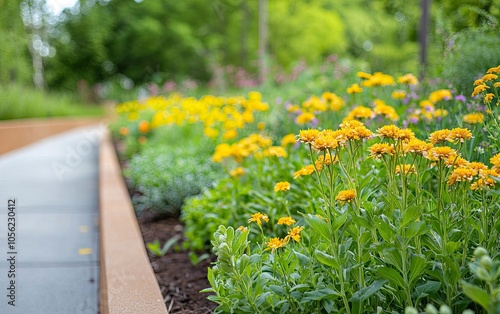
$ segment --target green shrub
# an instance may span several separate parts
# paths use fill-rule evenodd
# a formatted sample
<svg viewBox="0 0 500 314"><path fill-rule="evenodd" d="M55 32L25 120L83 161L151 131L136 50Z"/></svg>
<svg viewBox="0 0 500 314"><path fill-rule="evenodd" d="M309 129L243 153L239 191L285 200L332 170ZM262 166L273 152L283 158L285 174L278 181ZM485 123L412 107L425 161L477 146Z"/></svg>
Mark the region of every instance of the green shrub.
<svg viewBox="0 0 500 314"><path fill-rule="evenodd" d="M494 65L500 64L500 49L498 49L498 42L500 42L500 34L498 30L490 31L484 31L484 29L470 30L458 33L449 52L445 57L443 71L443 78L451 83L456 89L461 91L466 95L471 95L473 88L472 82L483 76L487 69Z"/></svg>
<svg viewBox="0 0 500 314"><path fill-rule="evenodd" d="M0 86L0 120L28 118L41 117L66 116L101 115L104 113L103 108L89 105L84 105L77 101L73 95L62 93L48 93L44 91L37 90L18 85Z"/></svg>
<svg viewBox="0 0 500 314"><path fill-rule="evenodd" d="M148 146L139 154L133 156L125 173L129 183L136 192L132 199L137 212L148 209L164 213L177 215L186 197L201 193L204 188L211 187L220 176L221 172L218 166L210 161L210 145L181 145L176 147L158 144ZM185 142L179 141L179 143L190 144L189 141Z"/></svg>

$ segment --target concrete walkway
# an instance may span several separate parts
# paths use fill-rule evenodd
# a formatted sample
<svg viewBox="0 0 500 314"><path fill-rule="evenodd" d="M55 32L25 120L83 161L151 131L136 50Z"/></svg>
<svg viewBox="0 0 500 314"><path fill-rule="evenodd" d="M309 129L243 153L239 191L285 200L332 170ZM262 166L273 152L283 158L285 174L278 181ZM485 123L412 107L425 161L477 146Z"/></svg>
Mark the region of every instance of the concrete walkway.
<svg viewBox="0 0 500 314"><path fill-rule="evenodd" d="M98 222L99 208L98 167L99 145L103 132L102 126L95 126L76 129L59 135L53 136L21 149L0 156L0 313L26 314L37 313L57 314L98 313L99 291L99 245Z"/></svg>

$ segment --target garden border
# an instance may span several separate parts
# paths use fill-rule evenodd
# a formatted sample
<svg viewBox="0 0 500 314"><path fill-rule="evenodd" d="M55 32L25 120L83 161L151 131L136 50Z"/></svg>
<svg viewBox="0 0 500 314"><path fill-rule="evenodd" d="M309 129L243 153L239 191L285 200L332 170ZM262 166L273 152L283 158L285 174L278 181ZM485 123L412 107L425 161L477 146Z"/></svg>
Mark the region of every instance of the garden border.
<svg viewBox="0 0 500 314"><path fill-rule="evenodd" d="M100 314L139 313L168 313L155 276L146 252L130 197L122 176L115 149L112 143L110 133L106 130L101 143L99 163L100 209L100 245L101 249L100 262L101 271L100 294Z"/></svg>
<svg viewBox="0 0 500 314"><path fill-rule="evenodd" d="M8 152L12 150L17 149L45 138L77 127L96 124L100 123L103 119L103 117L67 117L63 118L38 118L20 119L0 121L0 135L2 139L2 145L0 145L0 155Z"/></svg>

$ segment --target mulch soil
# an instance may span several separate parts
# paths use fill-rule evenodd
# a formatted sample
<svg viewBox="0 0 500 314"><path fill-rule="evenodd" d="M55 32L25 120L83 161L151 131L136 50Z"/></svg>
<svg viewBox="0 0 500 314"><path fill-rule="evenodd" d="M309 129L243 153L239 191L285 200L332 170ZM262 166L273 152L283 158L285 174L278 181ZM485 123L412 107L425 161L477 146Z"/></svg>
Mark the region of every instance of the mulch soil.
<svg viewBox="0 0 500 314"><path fill-rule="evenodd" d="M208 293L200 293L200 290L210 287L207 277L207 269L214 258L204 260L197 265L193 265L189 257L188 252L182 249L183 226L179 219L174 217L170 217L166 218L150 212L143 212L138 219L139 224L143 237L145 243L152 242L157 238L162 245L172 237L178 237L182 239L170 248L166 255L159 257L149 253L149 258L157 279L169 313L194 314L203 314L212 313L217 305L207 299Z"/></svg>

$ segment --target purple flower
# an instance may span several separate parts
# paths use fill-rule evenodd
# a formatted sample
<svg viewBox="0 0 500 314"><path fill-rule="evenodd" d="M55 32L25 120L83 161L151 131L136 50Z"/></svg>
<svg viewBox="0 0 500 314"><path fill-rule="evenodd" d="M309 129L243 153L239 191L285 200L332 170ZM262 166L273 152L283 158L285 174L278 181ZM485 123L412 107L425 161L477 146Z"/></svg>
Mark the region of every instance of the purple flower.
<svg viewBox="0 0 500 314"><path fill-rule="evenodd" d="M466 102L466 99L464 95L462 94L455 96L455 100L460 101L464 103Z"/></svg>

